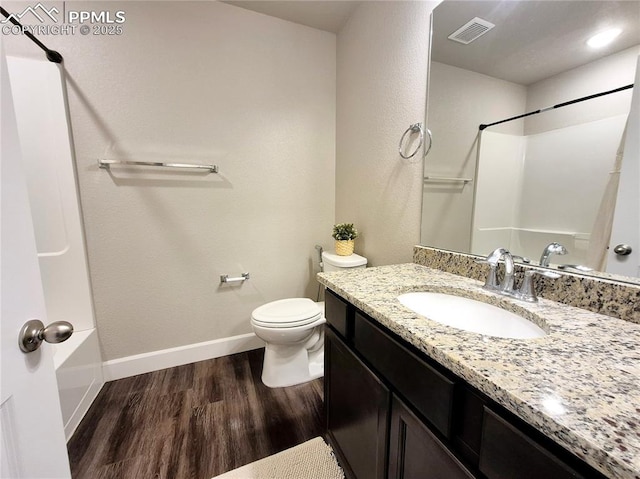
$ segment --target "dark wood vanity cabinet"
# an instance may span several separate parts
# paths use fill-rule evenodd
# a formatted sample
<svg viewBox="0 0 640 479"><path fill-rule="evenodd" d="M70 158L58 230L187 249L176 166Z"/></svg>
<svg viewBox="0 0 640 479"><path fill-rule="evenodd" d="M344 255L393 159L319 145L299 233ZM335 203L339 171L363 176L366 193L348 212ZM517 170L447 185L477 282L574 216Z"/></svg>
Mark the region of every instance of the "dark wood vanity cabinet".
<svg viewBox="0 0 640 479"><path fill-rule="evenodd" d="M344 300L329 290L326 290L325 299L325 318L327 319L327 323L345 340L350 341L352 338L353 321L349 321L348 318L352 316L353 307Z"/></svg>
<svg viewBox="0 0 640 479"><path fill-rule="evenodd" d="M583 478L583 476L534 440L529 437L513 425L490 409L485 408L483 427L482 445L480 457L479 468L489 479L496 479L508 477L517 477L521 479L553 478L558 479Z"/></svg>
<svg viewBox="0 0 640 479"><path fill-rule="evenodd" d="M344 469L348 479L559 479L572 478L605 479L603 475L532 428L430 358L328 289L325 298L325 314L327 318L325 349L325 403L327 415L327 437Z"/></svg>
<svg viewBox="0 0 640 479"><path fill-rule="evenodd" d="M425 418L442 434L446 437L450 437L451 433L454 383L406 348L392 338L366 318L361 312L355 312L353 348L385 378L391 383L393 387L415 407L421 415Z"/></svg>
<svg viewBox="0 0 640 479"><path fill-rule="evenodd" d="M386 461L388 417L390 406L390 391L345 344L336 334L327 328L325 336L325 404L327 411L332 411L327 416L327 430L331 443L340 445L336 450L344 468L350 476L359 478L382 479L386 477Z"/></svg>
<svg viewBox="0 0 640 479"><path fill-rule="evenodd" d="M474 479L473 475L436 436L395 394L392 399L388 479Z"/></svg>

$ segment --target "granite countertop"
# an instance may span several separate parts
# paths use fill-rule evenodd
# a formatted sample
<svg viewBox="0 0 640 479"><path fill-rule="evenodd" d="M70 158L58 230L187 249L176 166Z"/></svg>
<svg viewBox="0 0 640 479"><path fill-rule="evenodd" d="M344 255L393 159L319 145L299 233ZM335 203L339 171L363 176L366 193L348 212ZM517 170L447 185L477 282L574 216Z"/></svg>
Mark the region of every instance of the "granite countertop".
<svg viewBox="0 0 640 479"><path fill-rule="evenodd" d="M626 479L640 479L640 325L630 322L542 299L537 303L527 303L483 290L479 281L411 263L319 274L319 281L469 383L608 477ZM396 296L409 291L429 291L455 294L485 301L528 317L550 334L542 338L521 340L490 337L463 331L439 324L415 313L400 304Z"/></svg>

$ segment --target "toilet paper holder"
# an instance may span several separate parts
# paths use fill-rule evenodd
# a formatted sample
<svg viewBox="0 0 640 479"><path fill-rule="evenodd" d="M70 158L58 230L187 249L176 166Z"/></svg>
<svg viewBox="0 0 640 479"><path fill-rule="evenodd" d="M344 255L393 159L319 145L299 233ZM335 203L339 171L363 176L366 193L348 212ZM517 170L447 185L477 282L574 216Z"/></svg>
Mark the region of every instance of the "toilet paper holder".
<svg viewBox="0 0 640 479"><path fill-rule="evenodd" d="M220 278L220 282L222 283L239 282L243 282L249 279L250 275L247 271L246 273L242 273L241 276L235 277L229 277L229 275L221 275Z"/></svg>

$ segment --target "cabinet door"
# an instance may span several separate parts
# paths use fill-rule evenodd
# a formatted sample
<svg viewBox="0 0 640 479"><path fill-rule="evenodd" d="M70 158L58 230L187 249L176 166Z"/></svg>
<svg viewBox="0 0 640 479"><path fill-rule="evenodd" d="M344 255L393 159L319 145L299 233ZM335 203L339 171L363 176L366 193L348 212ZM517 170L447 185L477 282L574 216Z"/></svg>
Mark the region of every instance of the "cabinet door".
<svg viewBox="0 0 640 479"><path fill-rule="evenodd" d="M485 407L482 441L479 466L481 472L485 474L488 479L537 479L542 478L565 479L584 479L584 477L548 450L491 410Z"/></svg>
<svg viewBox="0 0 640 479"><path fill-rule="evenodd" d="M330 329L326 327L325 346L325 400L327 415L327 429L329 439L348 476L359 479L384 479L386 470L387 431L390 399L390 392L378 379L346 346Z"/></svg>
<svg viewBox="0 0 640 479"><path fill-rule="evenodd" d="M438 439L397 397L393 395L390 434L389 471L388 479L470 479L474 477L447 449Z"/></svg>
<svg viewBox="0 0 640 479"><path fill-rule="evenodd" d="M452 440L461 456L469 463L477 468L479 459L479 453L481 445L484 410L485 400L476 392L472 388L460 382L456 385L457 389L454 410L454 422Z"/></svg>

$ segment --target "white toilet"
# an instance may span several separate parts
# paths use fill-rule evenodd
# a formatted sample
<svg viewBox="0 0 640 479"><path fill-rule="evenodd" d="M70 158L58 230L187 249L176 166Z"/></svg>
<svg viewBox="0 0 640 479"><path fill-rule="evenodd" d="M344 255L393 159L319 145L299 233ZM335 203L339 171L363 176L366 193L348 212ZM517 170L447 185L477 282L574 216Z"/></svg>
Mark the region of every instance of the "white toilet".
<svg viewBox="0 0 640 479"><path fill-rule="evenodd" d="M353 268L362 268L366 267L367 259L356 254L352 254L348 256L342 256L332 253L322 252L323 268L323 272L330 272Z"/></svg>
<svg viewBox="0 0 640 479"><path fill-rule="evenodd" d="M266 343L262 375L262 382L269 387L286 387L306 382L324 376L324 335L323 324L327 321L324 317L324 303L317 303L307 298L289 298L268 303L255 309L251 316L251 325L256 335ZM323 252L322 256L325 272L354 268L366 267L367 259L358 255L342 256Z"/></svg>

